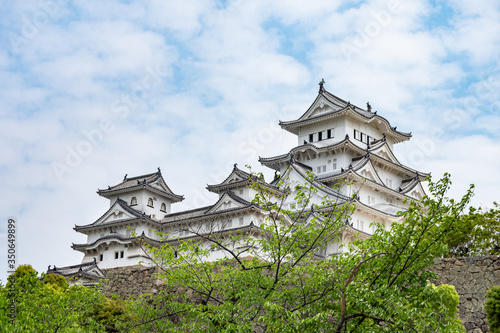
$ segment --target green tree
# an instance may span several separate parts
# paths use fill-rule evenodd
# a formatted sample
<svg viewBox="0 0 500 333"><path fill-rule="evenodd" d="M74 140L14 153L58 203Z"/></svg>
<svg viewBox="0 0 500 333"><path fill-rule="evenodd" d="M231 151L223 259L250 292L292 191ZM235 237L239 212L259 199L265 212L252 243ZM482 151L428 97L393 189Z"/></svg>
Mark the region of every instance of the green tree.
<svg viewBox="0 0 500 333"><path fill-rule="evenodd" d="M495 255L500 253L500 207L498 203L494 202L494 208L487 209L470 207L469 212L461 216L457 223L452 226L452 232L450 232L446 240L449 248L449 252L447 256L457 257L462 256Z"/></svg>
<svg viewBox="0 0 500 333"><path fill-rule="evenodd" d="M199 238L186 242L170 242L161 247L148 249L156 263L162 270L161 276L165 282L165 292L155 298L145 297L132 305L136 321L127 327L136 327L144 331L165 332L169 331L248 332L256 331L285 332L311 331L322 332L463 332L463 327L457 317L456 307L458 296L453 288L432 286L427 282L436 276L427 270L433 259L446 253L447 249L444 239L468 203L472 194L472 187L459 202L445 196L451 184L448 174L442 180L429 184L430 194L421 201L410 201L408 210L402 214L403 223L394 223L390 231L378 227L370 239L351 243L348 253L318 261L316 254L330 242L340 239L346 226L345 221L353 210L352 202L333 202L328 200L315 204L311 202L318 192L314 187L298 185L291 189L285 178L279 185L282 190L280 195L257 182L252 186L257 192L255 203L268 214L266 220L255 229L230 233L216 232L218 226L213 226L207 233L192 228ZM294 212L283 209L284 200L292 194L303 211ZM224 250L229 257L215 261L207 261L210 251L215 248ZM307 181L314 181L312 173Z"/></svg>
<svg viewBox="0 0 500 333"><path fill-rule="evenodd" d="M485 303L485 308L489 325L490 332L495 333L500 333L500 286L495 286L488 290L486 294L487 299Z"/></svg>
<svg viewBox="0 0 500 333"><path fill-rule="evenodd" d="M91 316L90 312L96 304L105 302L105 297L97 290L81 286L69 286L63 277L50 274L39 278L37 272L29 265L22 265L17 268L15 272L9 276L7 286L0 286L0 324L3 332L105 332L104 326Z"/></svg>

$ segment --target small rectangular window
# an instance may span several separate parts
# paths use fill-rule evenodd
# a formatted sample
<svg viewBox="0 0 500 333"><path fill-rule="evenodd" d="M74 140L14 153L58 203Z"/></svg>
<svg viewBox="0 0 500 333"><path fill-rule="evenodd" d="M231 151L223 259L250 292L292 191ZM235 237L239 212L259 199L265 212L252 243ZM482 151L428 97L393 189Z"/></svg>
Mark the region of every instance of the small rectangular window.
<svg viewBox="0 0 500 333"><path fill-rule="evenodd" d="M100 254L99 257L99 261L103 261L103 254Z"/></svg>
<svg viewBox="0 0 500 333"><path fill-rule="evenodd" d="M239 218L239 224L240 226L244 224L244 219L243 218Z"/></svg>
<svg viewBox="0 0 500 333"><path fill-rule="evenodd" d="M317 167L317 172L318 174L321 173L321 167L319 167L321 166Z"/></svg>
<svg viewBox="0 0 500 333"><path fill-rule="evenodd" d="M124 258L124 251L121 251L120 254L120 258Z"/></svg>
<svg viewBox="0 0 500 333"><path fill-rule="evenodd" d="M311 134L309 136L309 142L313 142L314 138L314 136L315 135Z"/></svg>
<svg viewBox="0 0 500 333"><path fill-rule="evenodd" d="M240 195L243 195L244 191L243 189L240 189L239 192Z"/></svg>
<svg viewBox="0 0 500 333"><path fill-rule="evenodd" d="M117 252L115 252L115 259L118 259L119 255L119 253Z"/></svg>
<svg viewBox="0 0 500 333"><path fill-rule="evenodd" d="M326 172L326 165L322 166L322 171L325 172Z"/></svg>
<svg viewBox="0 0 500 333"><path fill-rule="evenodd" d="M327 137L328 139L331 138L331 129L328 129L327 132Z"/></svg>
<svg viewBox="0 0 500 333"><path fill-rule="evenodd" d="M334 170L338 169L337 168L337 159L333 159L332 168Z"/></svg>
<svg viewBox="0 0 500 333"><path fill-rule="evenodd" d="M321 141L322 139L322 132L318 132L318 141Z"/></svg>
<svg viewBox="0 0 500 333"><path fill-rule="evenodd" d="M360 139L359 132L360 131L354 130L354 138L358 140Z"/></svg>

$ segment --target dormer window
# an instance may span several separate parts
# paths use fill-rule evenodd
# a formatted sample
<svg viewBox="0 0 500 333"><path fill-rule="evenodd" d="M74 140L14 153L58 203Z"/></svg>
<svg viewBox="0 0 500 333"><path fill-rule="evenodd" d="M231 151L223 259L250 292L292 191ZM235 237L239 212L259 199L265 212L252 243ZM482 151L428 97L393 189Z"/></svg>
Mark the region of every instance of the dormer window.
<svg viewBox="0 0 500 333"><path fill-rule="evenodd" d="M163 203L162 202L160 210L163 212L166 212L166 205L167 204Z"/></svg>
<svg viewBox="0 0 500 333"><path fill-rule="evenodd" d="M134 206L137 205L137 199L136 197L132 197L131 200L130 206Z"/></svg>
<svg viewBox="0 0 500 333"><path fill-rule="evenodd" d="M148 199L148 205L147 203L148 206L153 208L153 199L151 198Z"/></svg>

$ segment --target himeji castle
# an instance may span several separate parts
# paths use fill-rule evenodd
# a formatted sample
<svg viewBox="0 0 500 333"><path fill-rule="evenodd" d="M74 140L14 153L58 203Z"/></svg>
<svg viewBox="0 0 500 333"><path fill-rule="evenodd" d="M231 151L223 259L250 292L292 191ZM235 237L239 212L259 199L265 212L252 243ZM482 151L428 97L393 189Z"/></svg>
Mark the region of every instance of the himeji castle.
<svg viewBox="0 0 500 333"><path fill-rule="evenodd" d="M213 205L172 213L172 205L183 200L183 196L175 193L170 189L159 168L157 172L131 177L125 176L119 184L98 190L99 195L109 200L109 209L93 223L75 227L74 230L88 236L85 244L73 244L73 249L83 253L81 265L49 268L48 272L77 277L85 284L104 278L103 269L150 263L150 259L139 244L138 239L153 246L158 246L167 241L173 243L196 238L203 232L216 232L220 233L240 231L251 237L259 237L259 226L269 213L252 202L257 192L249 186L256 182L270 192L280 195L279 180L285 180L290 185L306 183L317 189L316 197L310 201L317 204L327 198L338 203L349 199L355 203L355 209L346 221L341 239L330 244L317 255L326 258L346 250L339 245L350 243L354 237L367 238L374 232L372 222L377 222L388 229L391 223L400 219L398 212L403 211L408 207L409 199L420 200L425 194L421 183L430 175L414 170L400 163L393 152L394 145L409 140L412 134L399 131L367 104L365 110L326 91L322 79L318 94L309 108L296 120L280 121L281 128L297 136L297 145L287 153L277 156L260 158L259 163L276 171L274 179L268 183L262 178L242 170L235 164L231 173L220 184L208 185L205 189L219 195ZM290 211L304 209L290 195L283 206ZM221 250L211 252L209 260L225 257L225 253ZM163 240L159 234L169 234L169 240Z"/></svg>

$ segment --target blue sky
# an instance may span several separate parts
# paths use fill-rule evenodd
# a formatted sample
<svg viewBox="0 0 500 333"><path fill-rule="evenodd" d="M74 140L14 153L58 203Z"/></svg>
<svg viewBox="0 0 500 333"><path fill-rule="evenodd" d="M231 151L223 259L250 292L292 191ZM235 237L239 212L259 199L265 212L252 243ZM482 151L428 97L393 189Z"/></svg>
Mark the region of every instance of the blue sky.
<svg viewBox="0 0 500 333"><path fill-rule="evenodd" d="M72 226L92 223L108 208L108 202L94 191L120 182L124 174L135 175L154 172L159 166L173 191L185 195L185 201L172 207L175 211L213 203L217 199L203 187L223 180L236 162L273 175L258 164L257 158L285 153L297 143L294 137L278 128L278 121L298 118L316 97L319 81L324 78L329 91L363 108L368 100L375 110L402 131L414 133L411 141L397 146L396 153L403 163L439 178L444 172L451 172L455 184L450 195L460 197L471 183L476 184L475 206L490 206L499 197L500 129L500 3L496 1L320 1L180 1L41 1L3 2L0 17L0 181L2 185L0 205L0 261L6 266L6 229L8 217L14 217L19 224L18 243L19 263L30 263L43 272L49 264L61 266L79 263L82 256L70 248L71 243L84 243L85 237L74 232ZM1 269L0 280L5 280L6 268Z"/></svg>

